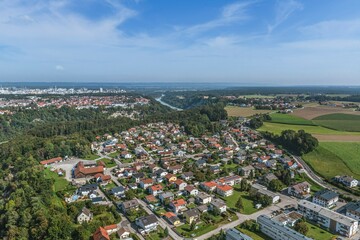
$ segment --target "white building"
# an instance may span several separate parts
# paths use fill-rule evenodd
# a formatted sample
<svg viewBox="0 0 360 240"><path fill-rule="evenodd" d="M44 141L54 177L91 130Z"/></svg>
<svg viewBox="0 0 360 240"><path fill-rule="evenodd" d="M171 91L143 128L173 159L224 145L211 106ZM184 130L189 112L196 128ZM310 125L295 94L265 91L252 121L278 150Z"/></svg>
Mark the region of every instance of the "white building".
<svg viewBox="0 0 360 240"><path fill-rule="evenodd" d="M313 197L312 202L324 207L329 208L335 205L339 198L338 194L337 193L327 189L325 189L315 193Z"/></svg>
<svg viewBox="0 0 360 240"><path fill-rule="evenodd" d="M260 226L260 231L274 240L311 240L311 238L309 238L284 225L279 222L275 220L273 220L269 217L265 215L260 215L257 219L257 221Z"/></svg>
<svg viewBox="0 0 360 240"><path fill-rule="evenodd" d="M300 200L298 207L298 211L306 218L320 225L325 228L329 229L331 232L336 233L340 235L348 237L352 237L358 230L358 221L346 216L328 209L311 202L304 200Z"/></svg>

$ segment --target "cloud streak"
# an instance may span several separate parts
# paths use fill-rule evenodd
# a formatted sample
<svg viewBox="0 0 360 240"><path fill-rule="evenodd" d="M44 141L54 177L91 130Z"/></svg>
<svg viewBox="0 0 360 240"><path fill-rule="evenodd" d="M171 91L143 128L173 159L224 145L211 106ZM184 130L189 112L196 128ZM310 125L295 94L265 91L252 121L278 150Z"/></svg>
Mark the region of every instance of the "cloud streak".
<svg viewBox="0 0 360 240"><path fill-rule="evenodd" d="M268 34L270 34L279 26L288 19L288 17L296 11L301 10L303 9L303 5L299 2L295 0L278 0L276 6L275 15L275 19L273 23L269 25L268 26Z"/></svg>

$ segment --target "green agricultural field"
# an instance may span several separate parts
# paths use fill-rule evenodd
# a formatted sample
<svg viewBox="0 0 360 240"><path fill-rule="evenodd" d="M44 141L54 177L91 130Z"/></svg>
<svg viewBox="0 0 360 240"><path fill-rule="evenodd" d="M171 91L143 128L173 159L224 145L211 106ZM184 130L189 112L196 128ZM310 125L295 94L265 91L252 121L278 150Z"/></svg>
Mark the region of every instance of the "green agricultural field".
<svg viewBox="0 0 360 240"><path fill-rule="evenodd" d="M323 176L327 178L331 178L337 175L347 175L352 176L356 178L360 178L360 163L359 159L360 149L360 142L320 142L319 147L314 151L303 156L303 159L318 173Z"/></svg>
<svg viewBox="0 0 360 240"><path fill-rule="evenodd" d="M49 179L53 179L54 180L54 184L53 187L55 192L61 191L66 189L69 185L69 183L64 177L58 176L58 174L54 172L50 171L49 167L48 169L47 167L44 171L45 178Z"/></svg>
<svg viewBox="0 0 360 240"><path fill-rule="evenodd" d="M102 158L96 162L103 161L105 164L107 169L108 168L114 167L116 166L116 162L110 159L106 158Z"/></svg>
<svg viewBox="0 0 360 240"><path fill-rule="evenodd" d="M360 132L354 132L338 131L320 126L299 125L285 124L266 122L265 121L262 127L257 130L262 131L266 131L271 132L277 134L281 134L282 131L287 130L295 130L293 131L303 130L307 132L308 133L314 134L331 135L360 135Z"/></svg>
<svg viewBox="0 0 360 240"><path fill-rule="evenodd" d="M329 128L341 131L345 131L360 132L360 115L356 115L337 113L335 114L329 114L320 116L313 119L314 122L319 125Z"/></svg>
<svg viewBox="0 0 360 240"><path fill-rule="evenodd" d="M278 113L274 113L270 115L272 119L271 122L276 123L288 124L297 125L317 125L310 120L304 119L300 117L294 115Z"/></svg>

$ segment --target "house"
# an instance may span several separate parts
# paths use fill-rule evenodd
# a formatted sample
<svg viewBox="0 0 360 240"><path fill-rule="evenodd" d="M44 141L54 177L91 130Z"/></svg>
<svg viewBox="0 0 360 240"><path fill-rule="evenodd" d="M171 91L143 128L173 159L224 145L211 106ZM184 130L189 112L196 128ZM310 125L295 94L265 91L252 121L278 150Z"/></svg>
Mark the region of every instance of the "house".
<svg viewBox="0 0 360 240"><path fill-rule="evenodd" d="M358 185L358 181L352 177L348 176L337 176L333 179L338 182L348 187L353 188L351 187L356 187Z"/></svg>
<svg viewBox="0 0 360 240"><path fill-rule="evenodd" d="M125 192L125 190L123 186L117 186L119 187L115 187L110 190L110 194L116 196L116 197L120 197L124 196Z"/></svg>
<svg viewBox="0 0 360 240"><path fill-rule="evenodd" d="M103 166L99 166L85 167L84 163L81 160L76 166L73 172L74 179L75 178L82 178L91 177L99 173L103 173L104 172L104 168Z"/></svg>
<svg viewBox="0 0 360 240"><path fill-rule="evenodd" d="M138 210L140 205L139 203L136 199L132 199L132 200L125 201L121 203L120 202L120 207L123 212L123 213L127 213L131 210Z"/></svg>
<svg viewBox="0 0 360 240"><path fill-rule="evenodd" d="M161 168L155 171L155 172L159 178L165 177L168 173L167 171Z"/></svg>
<svg viewBox="0 0 360 240"><path fill-rule="evenodd" d="M197 167L197 168L201 168L206 167L206 160L202 159L200 159L196 161L195 164Z"/></svg>
<svg viewBox="0 0 360 240"><path fill-rule="evenodd" d="M208 206L206 205L201 205L197 207L197 209L200 213L204 213L208 211Z"/></svg>
<svg viewBox="0 0 360 240"><path fill-rule="evenodd" d="M156 216L153 214L149 214L151 215L141 217L137 219L136 220L135 222L139 229L139 232L142 234L146 234L153 231L156 231L158 226L158 222Z"/></svg>
<svg viewBox="0 0 360 240"><path fill-rule="evenodd" d="M77 194L81 195L82 196L87 196L91 193L96 191L98 189L98 185L96 184L89 184L82 186L77 190Z"/></svg>
<svg viewBox="0 0 360 240"><path fill-rule="evenodd" d="M233 176L228 176L221 178L217 180L217 183L221 185L225 185L234 186L235 184L239 184L240 183L242 178L240 176L236 175L231 175Z"/></svg>
<svg viewBox="0 0 360 240"><path fill-rule="evenodd" d="M264 164L269 168L275 168L277 163L277 161L275 160L269 160Z"/></svg>
<svg viewBox="0 0 360 240"><path fill-rule="evenodd" d="M215 174L219 173L221 169L219 165L213 165L209 167L209 170L214 174Z"/></svg>
<svg viewBox="0 0 360 240"><path fill-rule="evenodd" d="M81 212L77 217L77 222L81 224L84 222L88 222L92 220L93 218L93 214L88 208L84 207L83 207Z"/></svg>
<svg viewBox="0 0 360 240"><path fill-rule="evenodd" d="M174 173L172 174L177 174L182 172L183 167L180 165L174 165L176 166L171 166L168 168L169 172Z"/></svg>
<svg viewBox="0 0 360 240"><path fill-rule="evenodd" d="M93 235L93 240L110 240L110 239L109 235L105 229L101 227L99 227L95 232Z"/></svg>
<svg viewBox="0 0 360 240"><path fill-rule="evenodd" d="M180 179L177 179L174 183L177 188L179 191L183 191L187 185L187 183Z"/></svg>
<svg viewBox="0 0 360 240"><path fill-rule="evenodd" d="M140 180L144 178L145 176L146 175L142 172L137 172L139 173L134 173L132 176L132 177L135 181L136 183L140 183Z"/></svg>
<svg viewBox="0 0 360 240"><path fill-rule="evenodd" d="M160 202L161 201L163 203L166 201L172 201L174 198L174 194L171 192L165 192L159 195Z"/></svg>
<svg viewBox="0 0 360 240"><path fill-rule="evenodd" d="M153 179L149 178L145 178L145 179L140 180L140 187L143 189L145 189L153 185Z"/></svg>
<svg viewBox="0 0 360 240"><path fill-rule="evenodd" d="M181 177L183 180L188 181L193 179L194 177L194 176L193 172L186 172L182 174Z"/></svg>
<svg viewBox="0 0 360 240"><path fill-rule="evenodd" d="M205 191L210 192L214 191L216 188L218 184L212 181L208 182L204 182L200 185Z"/></svg>
<svg viewBox="0 0 360 240"><path fill-rule="evenodd" d="M51 165L59 162L61 162L64 160L60 157L55 157L57 158L54 158L46 160L41 161L40 164L44 165L45 166Z"/></svg>
<svg viewBox="0 0 360 240"><path fill-rule="evenodd" d="M210 208L210 210L219 212L220 213L226 212L227 208L226 204L223 200L215 198L211 200L209 208Z"/></svg>
<svg viewBox="0 0 360 240"><path fill-rule="evenodd" d="M156 196L161 193L162 193L163 187L159 184L151 186L148 188L150 194L154 195L155 196Z"/></svg>
<svg viewBox="0 0 360 240"><path fill-rule="evenodd" d="M290 227L294 227L297 221L299 221L302 217L302 215L295 211L291 211L293 212L286 213L282 213L274 217L273 219L281 223L285 226L285 225Z"/></svg>
<svg viewBox="0 0 360 240"><path fill-rule="evenodd" d="M195 222L200 218L200 214L198 210L195 208L193 209L191 209L184 212L183 215L185 217L186 221L188 224L192 224L195 220Z"/></svg>
<svg viewBox="0 0 360 240"><path fill-rule="evenodd" d="M269 156L262 156L258 157L257 161L260 163L262 163L266 164L267 161L270 160L271 157Z"/></svg>
<svg viewBox="0 0 360 240"><path fill-rule="evenodd" d="M164 218L171 224L175 226L177 226L181 224L180 220L177 216L177 215L172 212L167 212L164 214Z"/></svg>
<svg viewBox="0 0 360 240"><path fill-rule="evenodd" d="M135 183L128 183L128 185L126 186L130 187L128 188L134 190L138 189L138 185Z"/></svg>
<svg viewBox="0 0 360 240"><path fill-rule="evenodd" d="M308 198L310 193L310 189L311 185L308 182L304 181L306 182L302 182L289 187L288 188L288 194L296 197L301 199Z"/></svg>
<svg viewBox="0 0 360 240"><path fill-rule="evenodd" d="M267 186L272 180L279 179L272 173L267 173L267 174L263 176L263 181Z"/></svg>
<svg viewBox="0 0 360 240"><path fill-rule="evenodd" d="M268 189L264 186L256 183L252 185L250 190L250 194L254 194L263 195L268 197L271 198L273 204L280 201L280 196L277 194L271 191L267 190Z"/></svg>
<svg viewBox="0 0 360 240"><path fill-rule="evenodd" d="M171 209L172 209L174 213L178 213L186 209L187 202L183 199L180 198L180 199L175 200L171 201L171 203L169 205Z"/></svg>
<svg viewBox="0 0 360 240"><path fill-rule="evenodd" d="M190 195L195 196L199 193L198 189L191 185L189 185L185 187L184 190L186 191L187 195Z"/></svg>
<svg viewBox="0 0 360 240"><path fill-rule="evenodd" d="M143 198L145 198L145 202L147 202L149 204L154 204L158 202L158 200L154 195L150 194L151 195L147 195Z"/></svg>
<svg viewBox="0 0 360 240"><path fill-rule="evenodd" d="M217 194L221 195L219 196L227 197L232 195L233 193L233 188L231 186L227 185L218 185L216 189Z"/></svg>
<svg viewBox="0 0 360 240"><path fill-rule="evenodd" d="M339 195L335 192L327 189L323 189L323 190L317 192L313 195L312 202L317 204L323 207L329 208L335 205L339 198Z"/></svg>
<svg viewBox="0 0 360 240"><path fill-rule="evenodd" d="M242 167L238 169L238 173L239 171L240 176L249 177L250 174L255 171L255 168L253 166L249 165L249 166Z"/></svg>
<svg viewBox="0 0 360 240"><path fill-rule="evenodd" d="M168 183L175 182L177 179L176 175L170 173L166 175L165 178L166 179Z"/></svg>
<svg viewBox="0 0 360 240"><path fill-rule="evenodd" d="M200 204L207 204L211 202L212 198L209 194L203 192L199 192L196 197L196 202Z"/></svg>
<svg viewBox="0 0 360 240"><path fill-rule="evenodd" d="M117 234L119 238L119 239L123 240L121 239L129 239L130 237L131 232L125 227L121 227L117 232Z"/></svg>
<svg viewBox="0 0 360 240"><path fill-rule="evenodd" d="M97 173L99 174L94 175L94 178L97 180L95 181L102 184L100 185L105 185L109 183L111 180L111 176L109 175L105 175L101 173Z"/></svg>
<svg viewBox="0 0 360 240"><path fill-rule="evenodd" d="M107 231L107 232L110 236L111 234L117 232L119 228L118 225L114 224L110 225L108 225L103 228Z"/></svg>

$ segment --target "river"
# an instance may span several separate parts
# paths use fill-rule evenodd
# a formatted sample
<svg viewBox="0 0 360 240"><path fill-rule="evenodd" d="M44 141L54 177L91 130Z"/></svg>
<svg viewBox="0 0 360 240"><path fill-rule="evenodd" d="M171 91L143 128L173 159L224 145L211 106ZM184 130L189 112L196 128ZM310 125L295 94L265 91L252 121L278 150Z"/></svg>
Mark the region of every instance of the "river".
<svg viewBox="0 0 360 240"><path fill-rule="evenodd" d="M171 105L167 103L162 101L162 99L164 96L165 95L161 95L161 97L154 99L163 105L171 108L172 109L179 111L182 111L183 109L178 108Z"/></svg>

